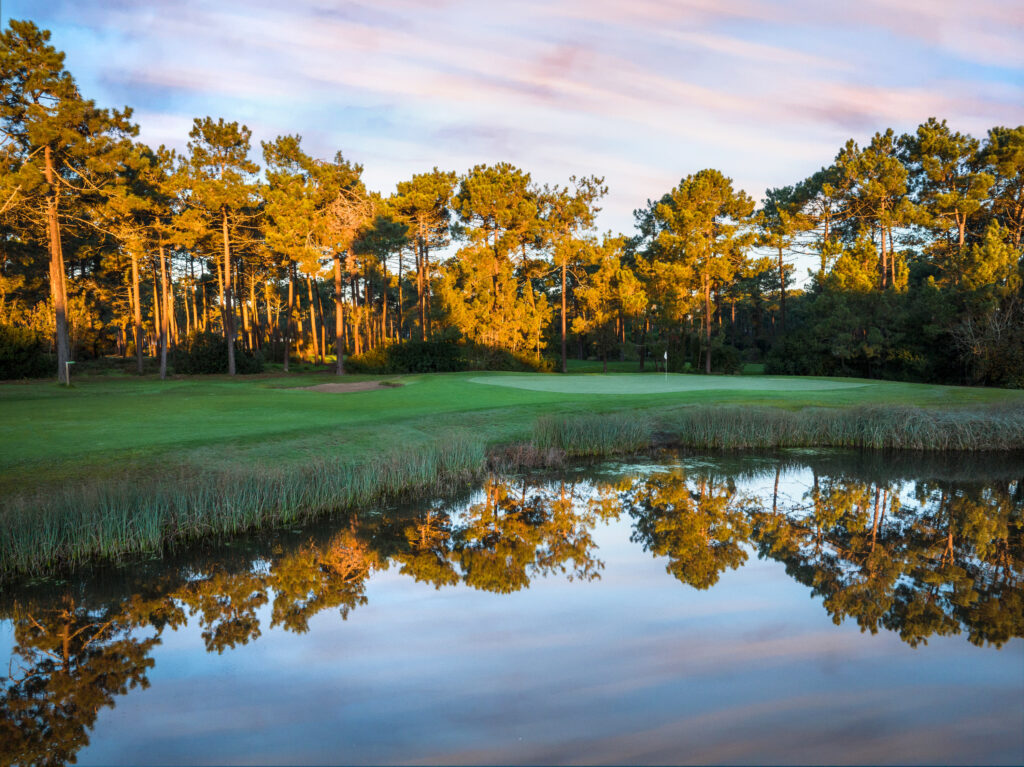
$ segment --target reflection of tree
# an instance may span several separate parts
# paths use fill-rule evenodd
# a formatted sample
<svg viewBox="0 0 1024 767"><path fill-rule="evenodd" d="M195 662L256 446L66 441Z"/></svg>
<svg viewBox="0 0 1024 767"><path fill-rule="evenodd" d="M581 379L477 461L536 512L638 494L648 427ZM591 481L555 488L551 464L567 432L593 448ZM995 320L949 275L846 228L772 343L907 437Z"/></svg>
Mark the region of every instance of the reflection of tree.
<svg viewBox="0 0 1024 767"><path fill-rule="evenodd" d="M719 480L708 474L689 476L681 469L650 474L635 481L618 496L634 520L633 540L655 555L668 557L667 571L681 581L699 589L713 586L726 569L740 567L746 560L745 543L754 542L761 556L782 561L789 575L812 589L836 624L850 617L865 631L891 630L915 647L929 637L967 632L971 643L999 645L1024 633L1024 500L1020 482L920 482L914 485L916 504L904 505L905 483L897 481L877 484L846 476L820 477L816 473L804 507L785 508L778 500L778 471L769 498L739 500L731 480Z"/></svg>
<svg viewBox="0 0 1024 767"><path fill-rule="evenodd" d="M674 470L623 478L614 485L490 478L479 502L459 510L434 506L407 515L374 515L263 553L231 555L139 577L143 585L128 596L99 597L85 589L50 600L23 600L4 611L14 627L16 647L8 678L0 679L0 762L73 762L100 710L133 687L146 686L152 651L164 629L176 629L191 615L198 620L207 651L220 653L259 638L263 619L292 632L307 632L311 618L323 610L338 610L343 618L365 602L369 575L396 562L403 574L438 587L462 584L503 594L526 588L534 577L558 574L584 579L597 578L602 566L592 534L598 523L627 511L634 520L632 539L657 556L666 556L668 573L701 590L715 584L723 571L743 565L751 541L762 555L782 562L790 575L811 588L836 623L851 617L865 631L892 630L913 646L932 636L965 632L972 643L999 645L1024 634L1024 482L921 481L911 486L896 480L878 484L840 474L816 477L803 505L780 503L777 477L764 502L738 493L732 478Z"/></svg>
<svg viewBox="0 0 1024 767"><path fill-rule="evenodd" d="M404 547L392 555L392 559L399 563L401 573L412 576L417 582L431 583L437 588L458 584L460 578L453 565L450 556L452 543L452 521L449 514L430 507L424 514L405 526L403 531Z"/></svg>
<svg viewBox="0 0 1024 767"><path fill-rule="evenodd" d="M266 577L263 573L246 571L232 572L215 566L207 573L193 575L172 597L188 607L191 614L198 615L203 630L202 634L207 650L221 653L226 649L232 649L259 637L261 633L257 610L268 602Z"/></svg>
<svg viewBox="0 0 1024 767"><path fill-rule="evenodd" d="M582 502L576 485L532 485L525 479L513 483L492 478L485 485L485 501L469 507L453 537L453 554L461 568L463 582L475 588L502 593L510 593L529 586L531 576L562 573L569 577L590 580L596 578L604 564L594 556L595 545L591 533L597 521L607 516L607 507L600 503Z"/></svg>
<svg viewBox="0 0 1024 767"><path fill-rule="evenodd" d="M671 471L654 473L640 480L621 496L624 507L634 518L633 540L655 555L668 557L667 571L681 581L699 589L706 589L715 584L726 569L734 569L746 562L747 554L744 548L750 534L750 524L746 514L736 503L736 491L731 481L720 481L704 475L691 483L682 468Z"/></svg>
<svg viewBox="0 0 1024 767"><path fill-rule="evenodd" d="M366 603L365 590L366 582L372 569L381 566L378 557L352 529L339 532L323 546L310 543L276 562L271 572L270 582L274 591L272 625L279 625L298 633L307 632L309 619L322 610L337 608L344 619L353 608Z"/></svg>
<svg viewBox="0 0 1024 767"><path fill-rule="evenodd" d="M102 707L114 707L114 698L137 686L148 687L147 672L154 664L148 653L160 640L155 636L140 638L133 633L154 616L134 600L91 609L79 606L69 597L57 607L46 610L15 609L11 617L14 627L15 646L9 678L1 678L0 703L0 760L4 763L37 764L61 764L74 761L77 751L89 743L88 733Z"/></svg>
<svg viewBox="0 0 1024 767"><path fill-rule="evenodd" d="M831 479L816 476L809 497L813 511L807 515L779 512L755 515L757 540L762 554L784 562L788 573L797 580L812 587L814 594L823 597L824 605L836 624L848 617L854 618L863 630L877 631L885 614L892 608L894 587L903 567L899 530L893 528L899 506L897 496L890 490L843 477Z"/></svg>
<svg viewBox="0 0 1024 767"><path fill-rule="evenodd" d="M906 614L915 618L926 610L943 610L956 625L966 628L971 643L1001 645L1013 637L1024 635L1024 601L1022 577L1024 573L1024 504L1014 501L1009 483L976 483L920 482L914 490L921 509L907 530L907 537L916 555L906 583L900 585L899 590Z"/></svg>
<svg viewBox="0 0 1024 767"><path fill-rule="evenodd" d="M916 508L901 504L902 483L877 485L845 477L816 479L808 495L811 505L809 513L779 511L754 513L754 535L760 554L782 561L791 576L812 588L836 623L851 616L862 629L874 633L883 628L897 632L903 640L915 646L931 636L955 634L966 628L971 642L999 644L1022 634L1021 575L1024 558L1021 553L1021 504L1012 502L1009 485L919 482L916 486Z"/></svg>

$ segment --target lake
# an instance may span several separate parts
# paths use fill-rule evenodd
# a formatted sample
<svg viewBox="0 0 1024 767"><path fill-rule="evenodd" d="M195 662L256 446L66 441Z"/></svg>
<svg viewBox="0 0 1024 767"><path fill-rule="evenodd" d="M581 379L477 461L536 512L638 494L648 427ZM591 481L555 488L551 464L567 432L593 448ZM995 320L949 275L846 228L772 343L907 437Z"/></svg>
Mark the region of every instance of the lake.
<svg viewBox="0 0 1024 767"><path fill-rule="evenodd" d="M1024 754L1024 457L1000 455L934 456L789 450L775 455L683 455L673 453L544 473L493 477L460 496L344 514L308 525L99 569L64 581L44 580L5 588L0 602L0 668L0 762L107 764L460 763L876 763L1023 763Z"/></svg>

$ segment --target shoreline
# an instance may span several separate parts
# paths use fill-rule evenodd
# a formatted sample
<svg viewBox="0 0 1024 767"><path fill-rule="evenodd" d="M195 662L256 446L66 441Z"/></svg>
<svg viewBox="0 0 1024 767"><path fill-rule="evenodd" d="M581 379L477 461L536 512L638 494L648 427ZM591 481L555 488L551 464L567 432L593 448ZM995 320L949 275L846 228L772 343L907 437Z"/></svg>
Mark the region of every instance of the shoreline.
<svg viewBox="0 0 1024 767"><path fill-rule="evenodd" d="M762 452L790 448L843 448L874 452L979 453L1024 454L1024 405L1001 404L943 409L877 405L789 409L777 406L689 405L673 409L643 407L603 413L548 413L535 417L529 434L491 441L459 424L418 445L398 446L357 458L321 453L295 465L273 465L263 461L197 470L192 465L166 466L161 476L129 474L5 495L0 508L0 582L74 571L79 567L164 551L180 545L308 521L335 512L396 499L411 500L449 492L482 479L488 472L552 469L574 459L635 455L659 449Z"/></svg>

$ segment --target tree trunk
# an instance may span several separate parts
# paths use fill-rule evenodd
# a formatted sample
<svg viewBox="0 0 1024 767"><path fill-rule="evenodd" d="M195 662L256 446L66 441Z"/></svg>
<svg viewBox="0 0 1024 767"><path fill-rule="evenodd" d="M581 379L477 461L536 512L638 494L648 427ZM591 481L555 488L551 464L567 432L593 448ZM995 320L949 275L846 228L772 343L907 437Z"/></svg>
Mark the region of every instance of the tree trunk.
<svg viewBox="0 0 1024 767"><path fill-rule="evenodd" d="M418 303L420 326L420 340L425 342L426 334L426 319L424 283L423 254L423 248L421 244L417 242L417 283Z"/></svg>
<svg viewBox="0 0 1024 767"><path fill-rule="evenodd" d="M226 206L221 208L223 256L223 283L222 307L225 337L228 356L228 373L232 376L236 375L236 368L234 338L234 315L232 293L230 248L228 232L228 219Z"/></svg>
<svg viewBox="0 0 1024 767"><path fill-rule="evenodd" d="M166 379L167 373L168 329L168 312L169 308L167 272L166 268L165 247L161 242L159 250L161 281L161 285L163 296L163 310L160 314L160 379Z"/></svg>
<svg viewBox="0 0 1024 767"><path fill-rule="evenodd" d="M239 303L241 308L243 337L243 346L251 352L253 350L251 313L248 300L244 296L244 287L245 283L243 275L238 273L238 283Z"/></svg>
<svg viewBox="0 0 1024 767"><path fill-rule="evenodd" d="M358 356L362 353L361 338L359 330L359 318L361 310L359 304L359 293L357 283L357 277L353 274L350 278L350 288L352 296L353 310L350 314L350 333L351 331L354 354Z"/></svg>
<svg viewBox="0 0 1024 767"><path fill-rule="evenodd" d="M643 326L640 337L639 360L639 369L642 373L645 368L646 352L647 354L646 341L649 325L649 318L645 317Z"/></svg>
<svg viewBox="0 0 1024 767"><path fill-rule="evenodd" d="M137 365L137 372L140 377L143 373L142 332L142 323L140 297L140 285L137 254L133 245L131 250L132 282L132 294L135 346Z"/></svg>
<svg viewBox="0 0 1024 767"><path fill-rule="evenodd" d="M892 229L891 226L888 230L889 242L889 256L891 279L891 284L895 289L896 285L895 256L895 252L892 233Z"/></svg>
<svg viewBox="0 0 1024 767"><path fill-rule="evenodd" d="M208 323L208 315L207 317L208 303L206 293L206 281L201 279L200 285L201 289L201 305L203 312L199 315L201 323L201 328L204 333L206 331Z"/></svg>
<svg viewBox="0 0 1024 767"><path fill-rule="evenodd" d="M882 273L881 282L881 286L883 289L887 286L888 266L885 235L886 236L885 228L880 223L879 227L880 231L881 253L881 269Z"/></svg>
<svg viewBox="0 0 1024 767"><path fill-rule="evenodd" d="M286 269L288 282L288 298L284 329L284 353L283 372L289 372L289 363L291 351L292 339L292 323L294 311L295 293L294 287L295 279L294 277L295 265L290 263Z"/></svg>
<svg viewBox="0 0 1024 767"><path fill-rule="evenodd" d="M344 313L342 271L340 253L335 252L334 257L334 291L336 315L335 329L336 365L336 375L344 375Z"/></svg>
<svg viewBox="0 0 1024 767"><path fill-rule="evenodd" d="M388 298L388 277L386 260L382 260L381 298L382 307L380 325L381 341L382 345L386 345L388 341L387 328L387 322L388 314L387 310Z"/></svg>
<svg viewBox="0 0 1024 767"><path fill-rule="evenodd" d="M561 350L562 373L567 374L567 320L566 315L567 311L566 307L567 303L566 291L567 279L567 258L562 263L561 274Z"/></svg>
<svg viewBox="0 0 1024 767"><path fill-rule="evenodd" d="M320 335L320 364L325 364L325 360L327 349L326 320L326 314L323 307L321 292L318 284L315 293L317 309L320 319L320 325L319 329Z"/></svg>
<svg viewBox="0 0 1024 767"><path fill-rule="evenodd" d="M46 210L48 229L48 242L50 253L50 272L51 294L54 306L55 318L55 340L59 382L68 384L69 338L67 316L67 302L63 255L58 215L58 189L51 150L48 144L44 149L45 167L45 176L50 189L46 204Z"/></svg>
<svg viewBox="0 0 1024 767"><path fill-rule="evenodd" d="M268 279L264 279L265 325L265 332L261 334L261 344L265 342L268 346L272 355L276 347L274 342L279 330L279 302L276 298L276 281L272 281L267 274Z"/></svg>
<svg viewBox="0 0 1024 767"><path fill-rule="evenodd" d="M404 249L398 249L398 298L397 317L395 322L396 328L395 336L399 345L402 341L402 337L404 322L404 306L402 281L403 271L403 260L402 256Z"/></svg>
<svg viewBox="0 0 1024 767"><path fill-rule="evenodd" d="M427 335L432 332L431 315L431 298L430 275L429 248L424 242L423 253L424 287L424 309Z"/></svg>
<svg viewBox="0 0 1024 767"><path fill-rule="evenodd" d="M783 249L780 245L778 249L778 261L780 276L780 331L784 333L785 329L785 317L786 313L785 302L785 290L786 284L785 267L783 259Z"/></svg>
<svg viewBox="0 0 1024 767"><path fill-rule="evenodd" d="M175 301L175 288L173 280L173 274L168 279L168 306L169 338L169 347L176 347L180 342L180 327L177 315Z"/></svg>
<svg viewBox="0 0 1024 767"><path fill-rule="evenodd" d="M364 310L362 319L366 345L367 350L372 350L374 346L372 335L371 319L372 305L371 280L368 265L367 272L363 280L364 294L364 298L363 302Z"/></svg>
<svg viewBox="0 0 1024 767"><path fill-rule="evenodd" d="M312 342L313 348L313 361L315 364L320 355L318 329L316 318L316 310L311 276L307 273L307 283Z"/></svg>
<svg viewBox="0 0 1024 767"><path fill-rule="evenodd" d="M159 354L160 342L161 319L163 312L161 304L159 287L158 282L158 272L157 265L154 261L152 264L153 270L153 326L154 330L152 348L152 357L157 358Z"/></svg>
<svg viewBox="0 0 1024 767"><path fill-rule="evenodd" d="M250 348L254 350L260 347L260 320L255 289L256 274L250 272L249 279L249 300L251 320L250 329Z"/></svg>
<svg viewBox="0 0 1024 767"><path fill-rule="evenodd" d="M705 306L706 342L705 371L707 375L711 373L711 301L710 295L711 291L710 279L705 276L704 281Z"/></svg>

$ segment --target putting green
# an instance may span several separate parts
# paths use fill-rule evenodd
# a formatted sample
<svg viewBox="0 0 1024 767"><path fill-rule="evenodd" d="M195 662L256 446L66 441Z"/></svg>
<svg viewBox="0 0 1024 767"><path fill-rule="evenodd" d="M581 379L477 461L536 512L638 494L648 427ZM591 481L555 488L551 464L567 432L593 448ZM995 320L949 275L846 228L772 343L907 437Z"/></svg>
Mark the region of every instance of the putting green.
<svg viewBox="0 0 1024 767"><path fill-rule="evenodd" d="M648 394L701 391L807 391L861 388L870 384L790 377L749 377L712 375L650 374L554 375L528 374L483 376L470 379L473 383L548 392L585 394Z"/></svg>

